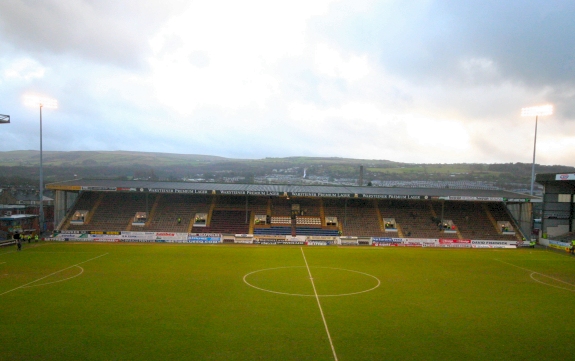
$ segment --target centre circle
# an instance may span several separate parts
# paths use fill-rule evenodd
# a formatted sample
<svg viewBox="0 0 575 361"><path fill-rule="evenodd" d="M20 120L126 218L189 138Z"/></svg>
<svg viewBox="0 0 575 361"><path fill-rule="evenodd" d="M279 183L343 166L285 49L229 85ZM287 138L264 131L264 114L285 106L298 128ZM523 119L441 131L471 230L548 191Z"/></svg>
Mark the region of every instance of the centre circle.
<svg viewBox="0 0 575 361"><path fill-rule="evenodd" d="M381 282L377 277L363 272L339 268L325 267L309 267L309 271L306 266L290 266L286 267L280 267L257 270L244 275L243 280L249 286L259 290L272 293L292 296L309 297L315 297L314 286L318 297L330 297L345 296L359 294L371 291L379 287Z"/></svg>

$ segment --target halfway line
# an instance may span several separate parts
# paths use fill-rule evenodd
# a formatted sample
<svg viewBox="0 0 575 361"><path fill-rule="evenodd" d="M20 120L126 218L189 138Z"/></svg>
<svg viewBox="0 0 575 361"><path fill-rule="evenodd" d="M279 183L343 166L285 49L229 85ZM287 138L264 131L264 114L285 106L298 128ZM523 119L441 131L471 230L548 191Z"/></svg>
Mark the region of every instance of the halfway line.
<svg viewBox="0 0 575 361"><path fill-rule="evenodd" d="M81 264L86 263L93 260L109 254L110 253L106 253L90 259L79 263L60 270L52 273L46 276L40 278L28 283L2 293L0 295L1 296L10 292L14 291L18 289L24 288L31 284L44 279L61 272L66 270L80 265Z"/></svg>
<svg viewBox="0 0 575 361"><path fill-rule="evenodd" d="M321 305L319 297L317 293L313 278L309 267L303 249L303 247L300 247L306 266L314 292L317 302L322 318L325 328L330 344L333 353L334 359L336 361L338 360L337 356L328 327L323 311Z"/></svg>

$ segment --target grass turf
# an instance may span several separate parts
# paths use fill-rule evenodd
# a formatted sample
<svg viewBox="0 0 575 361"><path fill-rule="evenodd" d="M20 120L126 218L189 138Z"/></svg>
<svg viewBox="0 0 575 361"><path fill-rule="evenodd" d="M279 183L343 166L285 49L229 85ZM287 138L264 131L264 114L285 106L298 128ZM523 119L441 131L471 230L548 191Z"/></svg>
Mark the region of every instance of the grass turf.
<svg viewBox="0 0 575 361"><path fill-rule="evenodd" d="M92 244L40 243L25 245L22 253L10 248L0 249L0 360L335 360L332 352L302 253L303 249L319 295L331 295L353 293L378 287L368 292L345 296L319 297L338 360L463 360L518 360L569 359L575 352L575 343L558 341L575 337L575 323L571 311L575 298L575 260L568 255L541 250L437 249L354 247L244 246L215 246L152 244ZM243 281L247 282L268 292L251 287Z"/></svg>

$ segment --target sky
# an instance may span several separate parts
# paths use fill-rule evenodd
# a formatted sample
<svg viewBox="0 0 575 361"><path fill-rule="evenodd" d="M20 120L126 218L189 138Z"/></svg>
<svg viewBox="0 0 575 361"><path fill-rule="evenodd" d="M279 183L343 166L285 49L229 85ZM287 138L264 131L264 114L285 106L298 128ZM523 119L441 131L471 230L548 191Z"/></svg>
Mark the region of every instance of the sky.
<svg viewBox="0 0 575 361"><path fill-rule="evenodd" d="M575 166L575 2L571 0L378 1L366 0L217 1L149 0L120 1L116 0L1 0L0 5L0 114L10 115L12 123L0 125L0 151L39 150L39 108L24 105L24 95L30 94L57 99L59 108L42 110L43 151L118 150L212 155L248 159L296 156L378 159L414 163L532 163L535 128L535 117L521 117L521 108L553 103L555 114L538 118L536 163Z"/></svg>

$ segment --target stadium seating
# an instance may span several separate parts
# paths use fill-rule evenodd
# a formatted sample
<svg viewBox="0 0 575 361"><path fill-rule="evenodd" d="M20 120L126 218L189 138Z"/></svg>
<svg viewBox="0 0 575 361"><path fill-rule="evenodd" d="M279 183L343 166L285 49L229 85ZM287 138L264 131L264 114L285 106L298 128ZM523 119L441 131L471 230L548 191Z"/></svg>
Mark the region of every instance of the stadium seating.
<svg viewBox="0 0 575 361"><path fill-rule="evenodd" d="M380 237L386 234L381 228L380 220L378 218L378 213L374 205L373 201L360 199L349 199L346 206L346 200L342 199L327 199L323 201L325 216L336 216L342 228L342 234L346 236L373 236Z"/></svg>
<svg viewBox="0 0 575 361"><path fill-rule="evenodd" d="M151 219L144 228L145 231L160 231L183 232L187 232L190 222L196 213L207 213L209 210L211 199L209 196L199 196L191 197L188 195L179 195L169 194L167 195L161 195L160 194Z"/></svg>
<svg viewBox="0 0 575 361"><path fill-rule="evenodd" d="M213 210L211 217L211 221L208 227L193 227L191 232L198 233L210 233L233 234L245 234L249 233L249 222L246 222L246 211L230 210ZM247 219L250 220L250 212L248 211Z"/></svg>
<svg viewBox="0 0 575 361"><path fill-rule="evenodd" d="M418 238L444 238L445 236L439 229L437 223L432 221L434 217L432 209L428 202L400 200L379 201L379 207L382 217L389 218L395 218L396 222L401 228L405 237Z"/></svg>
<svg viewBox="0 0 575 361"><path fill-rule="evenodd" d="M437 223L442 211L442 203L438 201L348 199L330 198L272 197L217 195L157 194L148 195L132 192L81 192L62 225L61 230L110 231L123 231L132 229L132 220L136 212L147 212L148 219L144 226L132 230L232 234L291 235L292 205L298 204L300 210L296 217L296 233L300 235L337 236L341 230L343 236L430 238L457 238L484 240L514 240L521 235L502 234L497 227L497 222L508 222L515 224L503 203L489 202L467 202L445 201L443 208L443 219L450 219L456 225L458 233L447 235L439 229ZM70 225L70 217L76 210L88 210L84 224ZM383 218L393 218L396 223L398 232L384 232ZM193 226L193 218L198 213L208 214L205 227ZM326 226L324 217L337 217L337 225ZM266 221L254 224L254 215L266 216Z"/></svg>
<svg viewBox="0 0 575 361"><path fill-rule="evenodd" d="M95 197L91 195L86 196L82 195L75 206L75 210L86 209L90 210L91 214L83 225L69 225L67 229L72 230L77 229L81 230L100 231L123 231L128 228L135 213L139 211L145 210L145 195L134 193L103 193L91 204Z"/></svg>

